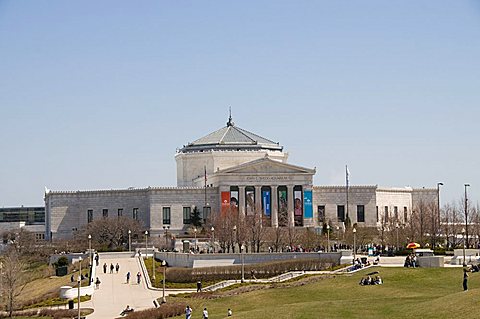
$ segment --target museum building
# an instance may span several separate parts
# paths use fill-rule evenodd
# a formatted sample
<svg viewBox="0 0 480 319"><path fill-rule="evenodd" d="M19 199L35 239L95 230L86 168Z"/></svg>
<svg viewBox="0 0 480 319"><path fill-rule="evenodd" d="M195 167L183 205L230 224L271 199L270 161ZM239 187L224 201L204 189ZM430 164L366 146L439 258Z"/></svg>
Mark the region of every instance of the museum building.
<svg viewBox="0 0 480 319"><path fill-rule="evenodd" d="M178 149L175 155L177 170L177 187L153 187L110 190L65 191L45 190L45 239L62 239L72 237L75 231L96 219L126 216L140 221L152 235L160 234L167 228L174 233L183 233L191 227L191 214L194 208L199 209L205 222L210 215L233 211L247 215L262 214L267 226L278 227L306 227L321 228L325 222L341 227L348 216L352 222L360 226L378 227L382 223L406 223L417 202L423 200L435 200L438 195L436 188L381 188L377 186L313 186L314 169L288 164L288 155L280 144L236 126L230 117L226 126Z"/></svg>

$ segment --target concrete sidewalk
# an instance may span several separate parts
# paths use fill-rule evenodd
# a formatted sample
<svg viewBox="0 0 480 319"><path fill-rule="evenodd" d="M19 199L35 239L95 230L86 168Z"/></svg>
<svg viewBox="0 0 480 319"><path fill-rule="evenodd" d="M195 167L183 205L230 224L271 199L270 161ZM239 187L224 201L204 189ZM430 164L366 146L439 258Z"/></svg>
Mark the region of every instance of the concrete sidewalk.
<svg viewBox="0 0 480 319"><path fill-rule="evenodd" d="M138 259L133 257L133 255L117 254L107 253L109 254L100 254L99 266L97 266L97 276L101 280L100 288L96 290L91 300L81 304L81 308L93 308L94 312L87 317L90 319L97 319L114 318L119 317L121 312L128 305L136 310L141 310L154 307L153 301L162 297L162 291L151 290L146 287L143 272L141 278L141 283L137 285L137 279L136 274L141 270ZM116 265L117 262L120 266L119 273L114 272L110 275L110 264ZM128 271L131 273L130 284L126 284L126 275ZM171 291L166 290L166 296L170 293L176 294L184 291ZM106 275L103 271L104 262L108 265Z"/></svg>

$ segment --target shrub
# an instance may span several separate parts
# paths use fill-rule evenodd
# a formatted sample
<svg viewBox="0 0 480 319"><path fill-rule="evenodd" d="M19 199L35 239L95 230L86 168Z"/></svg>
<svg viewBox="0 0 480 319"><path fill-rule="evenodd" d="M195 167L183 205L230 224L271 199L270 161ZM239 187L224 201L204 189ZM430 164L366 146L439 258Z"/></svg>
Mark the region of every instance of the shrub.
<svg viewBox="0 0 480 319"><path fill-rule="evenodd" d="M166 304L161 304L159 308L151 309L140 311L135 311L131 313L126 316L130 319L161 319L175 317L183 314L186 306L186 304L180 303L164 303Z"/></svg>
<svg viewBox="0 0 480 319"><path fill-rule="evenodd" d="M196 268L175 268L167 269L167 282L184 283L193 283L198 281L207 282L211 282L234 279L241 280L241 265L234 265L236 266L220 267ZM254 277L258 278L270 278L284 273L289 271L324 270L334 266L335 262L320 262L316 259L305 260L300 260L278 261L269 263L250 265L245 265L244 277L247 279Z"/></svg>

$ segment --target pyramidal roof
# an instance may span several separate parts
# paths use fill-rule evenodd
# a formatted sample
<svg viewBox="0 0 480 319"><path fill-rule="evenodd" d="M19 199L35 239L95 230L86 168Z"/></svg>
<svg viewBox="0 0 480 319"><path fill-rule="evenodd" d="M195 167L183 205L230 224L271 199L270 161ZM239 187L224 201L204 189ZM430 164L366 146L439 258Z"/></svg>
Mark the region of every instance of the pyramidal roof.
<svg viewBox="0 0 480 319"><path fill-rule="evenodd" d="M179 152L192 152L212 150L263 150L261 149L268 150L282 151L283 147L278 143L245 130L236 126L235 125L230 114L230 116L226 126L192 142L182 148Z"/></svg>

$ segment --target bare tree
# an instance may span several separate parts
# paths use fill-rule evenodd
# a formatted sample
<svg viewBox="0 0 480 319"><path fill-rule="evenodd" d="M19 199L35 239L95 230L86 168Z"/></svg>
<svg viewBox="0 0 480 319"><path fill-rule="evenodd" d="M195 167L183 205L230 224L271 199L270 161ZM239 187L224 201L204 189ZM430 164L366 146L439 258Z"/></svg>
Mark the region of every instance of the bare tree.
<svg viewBox="0 0 480 319"><path fill-rule="evenodd" d="M4 293L6 300L6 308L10 318L13 312L16 307L17 299L26 285L27 281L25 271L27 264L20 257L19 251L14 247L10 247L2 258L2 272L0 280L2 281L2 289L3 287L2 296Z"/></svg>
<svg viewBox="0 0 480 319"><path fill-rule="evenodd" d="M92 247L99 246L103 248L114 249L121 247L125 247L128 243L128 231L130 230L133 237L141 237L144 229L138 221L125 217L121 217L117 218L105 218L96 220L86 225L83 229L79 230L75 236L76 241L84 243L87 239L88 235L92 235Z"/></svg>

